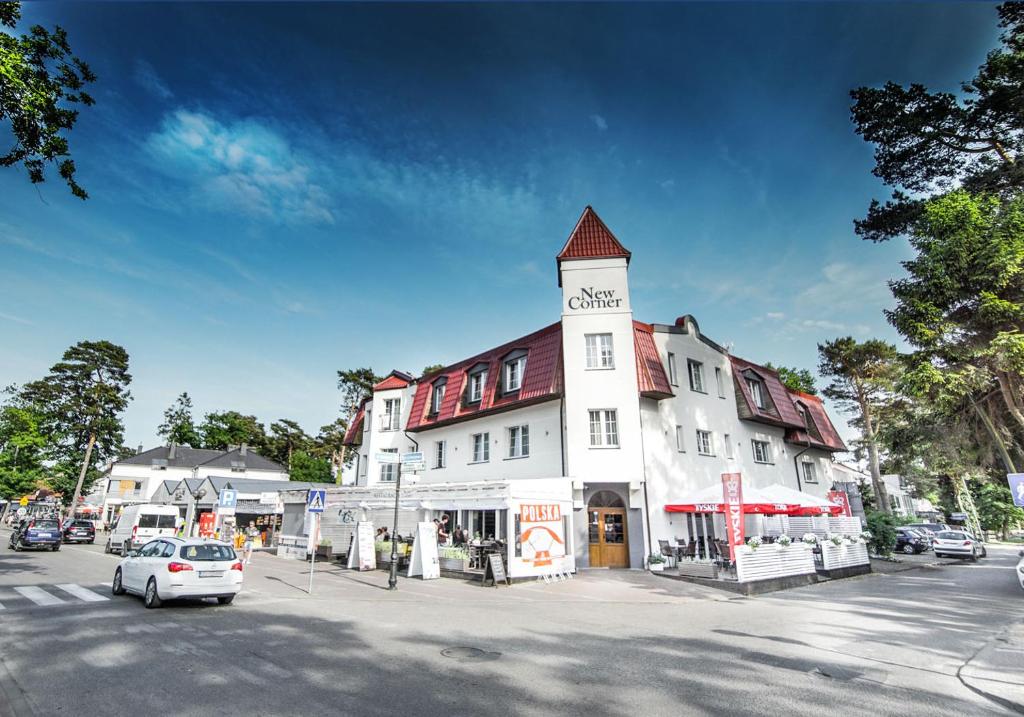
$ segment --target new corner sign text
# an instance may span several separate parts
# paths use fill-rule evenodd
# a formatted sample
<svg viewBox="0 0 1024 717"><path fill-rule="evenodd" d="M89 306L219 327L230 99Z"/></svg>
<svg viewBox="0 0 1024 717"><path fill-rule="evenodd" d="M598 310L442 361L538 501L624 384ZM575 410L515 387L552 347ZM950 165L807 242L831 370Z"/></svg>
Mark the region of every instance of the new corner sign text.
<svg viewBox="0 0 1024 717"><path fill-rule="evenodd" d="M623 298L615 298L616 290L609 290L595 289L593 286L588 288L581 288L579 295L573 296L568 299L568 309L573 310L606 309L617 308L621 308Z"/></svg>

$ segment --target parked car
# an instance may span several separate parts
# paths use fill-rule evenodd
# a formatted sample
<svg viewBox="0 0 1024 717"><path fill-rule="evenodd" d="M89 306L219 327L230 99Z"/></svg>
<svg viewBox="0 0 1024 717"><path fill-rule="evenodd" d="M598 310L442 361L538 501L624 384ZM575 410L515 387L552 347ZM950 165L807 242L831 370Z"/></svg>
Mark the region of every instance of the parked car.
<svg viewBox="0 0 1024 717"><path fill-rule="evenodd" d="M95 528L92 520L71 519L66 520L62 529L62 534L63 542L68 543L77 542L93 543L95 539Z"/></svg>
<svg viewBox="0 0 1024 717"><path fill-rule="evenodd" d="M930 548L931 542L926 536L917 531L906 528L898 528L895 549L906 554L918 554L924 552Z"/></svg>
<svg viewBox="0 0 1024 717"><path fill-rule="evenodd" d="M17 551L28 548L59 550L61 543L61 530L57 518L42 518L34 517L22 521L12 533L9 539L9 548Z"/></svg>
<svg viewBox="0 0 1024 717"><path fill-rule="evenodd" d="M126 592L141 595L147 608L158 608L166 600L188 598L216 598L221 605L230 604L243 585L243 566L232 547L224 542L195 538L187 539L170 537L150 541L139 550L129 550L120 562L114 574L111 592L115 595L122 595Z"/></svg>
<svg viewBox="0 0 1024 717"><path fill-rule="evenodd" d="M1020 550L1018 554L1021 559L1019 561L1016 568L1017 577L1022 589L1024 589L1024 550Z"/></svg>
<svg viewBox="0 0 1024 717"><path fill-rule="evenodd" d="M111 529L105 545L105 553L117 552L124 557L130 551L147 543L155 538L164 537L171 537L175 535L180 514L175 506L147 504L125 506Z"/></svg>
<svg viewBox="0 0 1024 717"><path fill-rule="evenodd" d="M950 526L942 523L917 523L915 524L910 524L903 527L920 532L928 537L933 542L936 534L943 531L956 530Z"/></svg>
<svg viewBox="0 0 1024 717"><path fill-rule="evenodd" d="M987 557L987 552L984 543L976 538L970 532L959 530L948 530L938 532L933 543L933 547L936 557L957 556L968 557L975 561L980 557Z"/></svg>

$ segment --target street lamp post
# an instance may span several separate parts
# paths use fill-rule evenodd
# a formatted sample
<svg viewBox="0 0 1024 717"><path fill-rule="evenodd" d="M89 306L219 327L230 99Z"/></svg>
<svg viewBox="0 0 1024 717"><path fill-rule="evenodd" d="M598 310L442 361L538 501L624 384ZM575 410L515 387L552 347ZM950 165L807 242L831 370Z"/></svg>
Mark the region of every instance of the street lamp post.
<svg viewBox="0 0 1024 717"><path fill-rule="evenodd" d="M397 590L397 529L399 513L399 499L401 487L402 465L399 461L396 484L393 525L391 537L391 559L388 586L389 590Z"/></svg>

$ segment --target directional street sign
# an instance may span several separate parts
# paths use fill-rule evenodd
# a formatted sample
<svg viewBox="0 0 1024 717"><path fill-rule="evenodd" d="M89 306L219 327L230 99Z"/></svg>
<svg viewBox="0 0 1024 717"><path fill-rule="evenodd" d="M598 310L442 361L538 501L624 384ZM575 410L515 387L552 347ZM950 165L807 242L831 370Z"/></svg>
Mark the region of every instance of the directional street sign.
<svg viewBox="0 0 1024 717"><path fill-rule="evenodd" d="M422 452L408 452L401 455L401 462L403 465L408 464L424 463L424 456Z"/></svg>
<svg viewBox="0 0 1024 717"><path fill-rule="evenodd" d="M1013 497L1014 505L1020 507L1024 507L1024 474L1018 473L1007 475L1009 486Z"/></svg>
<svg viewBox="0 0 1024 717"><path fill-rule="evenodd" d="M404 471L408 472L412 472L421 471L426 469L426 465L424 461L418 461L420 462L408 463L403 462L402 466Z"/></svg>
<svg viewBox="0 0 1024 717"><path fill-rule="evenodd" d="M321 513L324 511L326 498L326 490L322 489L312 489L308 491L307 498L307 512L314 513Z"/></svg>
<svg viewBox="0 0 1024 717"><path fill-rule="evenodd" d="M400 456L396 453L382 452L375 453L375 458L379 463L392 464L397 464L400 460Z"/></svg>
<svg viewBox="0 0 1024 717"><path fill-rule="evenodd" d="M224 488L220 493L218 500L218 507L223 508L234 508L237 504L237 497L238 493L237 490Z"/></svg>

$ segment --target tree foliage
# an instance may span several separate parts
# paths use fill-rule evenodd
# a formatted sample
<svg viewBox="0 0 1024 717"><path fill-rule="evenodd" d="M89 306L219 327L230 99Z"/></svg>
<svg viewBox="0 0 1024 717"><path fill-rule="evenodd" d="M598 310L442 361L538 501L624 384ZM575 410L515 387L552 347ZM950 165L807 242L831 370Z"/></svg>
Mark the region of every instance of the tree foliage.
<svg viewBox="0 0 1024 717"><path fill-rule="evenodd" d="M16 400L0 408L0 498L13 499L31 491L43 476L45 452L47 441L41 430L43 417L30 406L18 405Z"/></svg>
<svg viewBox="0 0 1024 717"><path fill-rule="evenodd" d="M197 448L202 447L202 440L195 426L192 414L192 402L187 392L182 392L178 397L173 405L167 408L164 413L164 422L157 428L157 435L164 438L166 442Z"/></svg>
<svg viewBox="0 0 1024 717"><path fill-rule="evenodd" d="M293 453L291 461L291 467L289 477L291 481L300 481L324 483L333 481L330 461L324 458L316 457L311 455L305 451L300 450Z"/></svg>
<svg viewBox="0 0 1024 717"><path fill-rule="evenodd" d="M131 399L129 388L132 378L129 372L129 356L125 349L108 341L82 341L69 348L44 378L25 385L19 395L25 405L31 406L42 418L41 429L49 438L46 457L55 463L46 480L55 491L62 493L65 504L69 505L75 497L78 474L88 451L89 444L94 443L80 490L86 492L99 475L98 467L121 454L123 439L122 414Z"/></svg>
<svg viewBox="0 0 1024 717"><path fill-rule="evenodd" d="M877 555L887 556L892 554L897 540L896 521L892 515L886 512L876 510L868 513L866 517L867 529L871 534L869 545L872 552Z"/></svg>
<svg viewBox="0 0 1024 717"><path fill-rule="evenodd" d="M14 140L14 146L0 158L0 166L10 167L21 163L33 184L43 182L46 163L53 163L74 196L84 199L89 195L75 180L76 168L66 136L78 119L77 105L91 106L95 101L83 88L97 79L86 63L73 55L65 30L58 26L51 32L36 24L30 28L28 34L18 36L0 29L0 121L10 126ZM20 18L20 2L0 2L0 26L13 30Z"/></svg>
<svg viewBox="0 0 1024 717"><path fill-rule="evenodd" d="M261 453L267 444L267 438L263 424L253 415L244 415L236 411L228 411L207 413L201 425L197 428L202 440L202 448L222 450L228 450L229 446L238 446L244 444L252 447Z"/></svg>
<svg viewBox="0 0 1024 717"><path fill-rule="evenodd" d="M817 395L817 390L813 374L808 369L801 369L784 366L776 366L770 363L764 363L765 367L773 370L777 372L781 381L788 389L813 395Z"/></svg>
<svg viewBox="0 0 1024 717"><path fill-rule="evenodd" d="M282 465L291 467L291 462L293 455L296 451L307 451L312 443L311 437L294 421L287 419L280 419L270 425L270 434L267 438L266 445L266 457L271 458Z"/></svg>
<svg viewBox="0 0 1024 717"><path fill-rule="evenodd" d="M366 367L350 370L341 370L337 371L338 379L338 387L342 395L342 412L348 412L353 411L363 399L372 395L372 387L381 381L382 377L377 376L371 368Z"/></svg>

